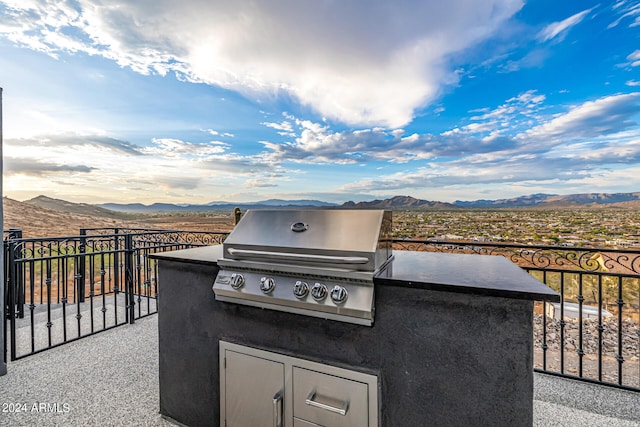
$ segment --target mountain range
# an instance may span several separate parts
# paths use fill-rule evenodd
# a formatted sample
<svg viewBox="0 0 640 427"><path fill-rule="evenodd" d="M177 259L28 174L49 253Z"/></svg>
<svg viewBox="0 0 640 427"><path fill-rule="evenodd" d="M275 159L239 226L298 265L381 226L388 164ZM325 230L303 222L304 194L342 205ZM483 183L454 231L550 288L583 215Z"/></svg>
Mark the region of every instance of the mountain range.
<svg viewBox="0 0 640 427"><path fill-rule="evenodd" d="M291 200L270 199L261 201L245 203L221 202L212 202L205 204L180 204L158 203L147 205L137 203L133 204L103 203L95 206L112 211L121 212L137 213L152 212L185 211L196 212L222 210L233 210L236 206L242 209L273 208L300 207L338 207L338 204L314 200Z"/></svg>
<svg viewBox="0 0 640 427"><path fill-rule="evenodd" d="M261 208L315 208L319 207L357 209L394 209L399 210L414 209L419 210L438 209L442 210L471 208L482 209L505 208L534 208L538 209L569 208L613 208L640 209L640 192L632 193L591 193L564 195L536 194L507 199L464 201L457 201L450 203L417 199L410 196L397 196L385 199L357 202L350 201L341 205L317 200L292 200L272 199L247 203L220 202L218 201L205 204L181 204L155 203L151 205L108 203L94 205L82 203L74 203L41 195L25 202L34 205L60 211L65 211L117 218L121 218L125 213L183 212L226 211L238 207L243 210Z"/></svg>
<svg viewBox="0 0 640 427"><path fill-rule="evenodd" d="M561 205L569 206L590 205L616 205L622 203L632 203L640 200L640 192L632 193L589 193L565 195L541 194L542 193L507 199L492 200L460 201L456 201L454 204L461 207L486 208L513 207L531 207Z"/></svg>

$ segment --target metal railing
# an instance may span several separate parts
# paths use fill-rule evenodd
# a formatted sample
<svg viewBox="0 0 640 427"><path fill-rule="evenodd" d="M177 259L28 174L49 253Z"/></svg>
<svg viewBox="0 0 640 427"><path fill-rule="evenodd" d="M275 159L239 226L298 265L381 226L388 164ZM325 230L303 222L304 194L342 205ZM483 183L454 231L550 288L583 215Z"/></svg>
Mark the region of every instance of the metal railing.
<svg viewBox="0 0 640 427"><path fill-rule="evenodd" d="M128 323L157 312L157 265L148 256L153 253L222 243L226 233L130 229L82 229L79 236L52 238L22 238L19 230L6 231L4 240L6 289L5 302L8 332L5 336L5 351L9 352L12 361L106 330Z"/></svg>
<svg viewBox="0 0 640 427"><path fill-rule="evenodd" d="M79 236L47 239L22 239L18 230L5 231L5 242L7 293L5 297L9 330L11 359L15 360L137 319L157 312L156 298L158 290L156 263L148 257L151 253L222 243L227 233L128 229L84 229ZM504 256L561 294L562 303L556 304L536 302L534 310L534 364L537 371L609 385L640 392L640 250L619 250L604 248L583 248L455 241L408 240L395 239L393 249Z"/></svg>
<svg viewBox="0 0 640 427"><path fill-rule="evenodd" d="M534 366L537 371L599 383L640 392L640 250L620 250L605 248L583 248L476 242L416 240L394 240L394 249L437 252L492 255L504 256L556 291L561 295L561 304L536 302L534 312Z"/></svg>

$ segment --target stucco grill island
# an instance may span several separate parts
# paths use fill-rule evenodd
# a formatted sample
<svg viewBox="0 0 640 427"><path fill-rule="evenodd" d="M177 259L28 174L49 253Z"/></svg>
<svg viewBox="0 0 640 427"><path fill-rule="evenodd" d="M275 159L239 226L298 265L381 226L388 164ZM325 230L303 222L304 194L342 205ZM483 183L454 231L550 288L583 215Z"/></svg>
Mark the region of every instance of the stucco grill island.
<svg viewBox="0 0 640 427"><path fill-rule="evenodd" d="M329 209L248 211L222 245L152 255L159 263L160 412L167 418L189 426L306 426L493 425L531 425L533 421L533 300L559 301L559 295L505 258L497 256L465 255L391 250L391 212Z"/></svg>

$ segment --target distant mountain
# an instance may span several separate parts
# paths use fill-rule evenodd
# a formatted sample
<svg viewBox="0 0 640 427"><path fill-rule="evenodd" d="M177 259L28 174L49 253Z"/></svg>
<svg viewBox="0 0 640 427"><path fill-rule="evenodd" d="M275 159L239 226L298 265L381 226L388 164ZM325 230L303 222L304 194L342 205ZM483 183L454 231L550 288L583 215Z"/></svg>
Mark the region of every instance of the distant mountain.
<svg viewBox="0 0 640 427"><path fill-rule="evenodd" d="M549 201L562 200L562 201L573 202L583 204L595 203L600 204L607 204L627 202L636 200L640 200L640 192L636 192L634 193L593 193L577 194L561 196L552 196Z"/></svg>
<svg viewBox="0 0 640 427"><path fill-rule="evenodd" d="M231 211L236 207L243 209L280 208L316 208L320 207L354 209L386 209L390 210L449 209L476 208L484 209L511 208L558 209L567 208L613 208L636 209L640 208L640 192L632 193L591 193L564 195L544 194L540 193L514 198L493 200L459 201L449 203L419 199L409 196L397 196L386 199L358 202L349 201L341 205L322 201L305 199L295 200L271 199L249 203L213 202L206 204L181 204L157 203L146 205L138 203L128 204L108 203L93 205L82 203L74 203L41 195L23 203L59 211L117 219L126 219L131 218L130 214L139 214L159 212L186 212Z"/></svg>
<svg viewBox="0 0 640 427"><path fill-rule="evenodd" d="M352 201L347 202L342 205L341 208L358 209L456 209L454 205L447 203L417 199L410 196L396 196L389 199L380 200L376 200L368 202L360 202L356 203Z"/></svg>
<svg viewBox="0 0 640 427"><path fill-rule="evenodd" d="M141 213L148 212L172 212L176 211L197 212L223 210L228 211L238 207L244 210L248 209L271 208L285 208L289 207L302 208L329 207L339 206L337 204L315 200L292 200L270 199L262 201L246 203L220 202L211 202L207 204L178 204L156 203L150 205L146 205L137 203L133 204L126 204L108 203L96 205L102 208L119 212Z"/></svg>
<svg viewBox="0 0 640 427"><path fill-rule="evenodd" d="M556 195L544 194L538 193L540 194L535 194L508 199L488 200L482 199L474 201L463 201L455 200L454 205L461 207L484 208L513 207L535 206L549 201L549 197L557 197Z"/></svg>
<svg viewBox="0 0 640 427"><path fill-rule="evenodd" d="M267 200L251 203L253 205L268 206L277 207L290 206L313 207L334 207L338 204L315 200L307 200L305 199L299 200L269 199Z"/></svg>
<svg viewBox="0 0 640 427"><path fill-rule="evenodd" d="M479 208L544 207L552 208L567 207L573 207L589 205L611 205L640 200L640 192L632 193L591 193L566 195L536 194L508 199L467 201L457 201L453 203L460 207Z"/></svg>
<svg viewBox="0 0 640 427"><path fill-rule="evenodd" d="M386 199L355 203L351 201L343 204L341 208L364 209L448 209L471 208L489 209L508 208L526 208L547 209L604 207L636 209L640 206L640 192L633 193L617 193L613 194L603 193L593 193L564 195L544 194L540 193L507 199L490 200L482 199L474 201L456 201L452 204L442 202L417 199L410 196L397 196Z"/></svg>
<svg viewBox="0 0 640 427"><path fill-rule="evenodd" d="M76 214L117 219L131 219L128 215L91 204L81 203L74 203L59 199L52 198L42 195L38 196L22 203L60 212L66 212Z"/></svg>
<svg viewBox="0 0 640 427"><path fill-rule="evenodd" d="M4 217L4 225L5 231L12 228L22 229L22 236L26 238L36 238L70 236L78 236L82 228L112 228L116 227L135 228L159 228L155 225L129 219L129 215L113 212L109 214L122 216L126 218L118 218L110 216L106 216L104 212L98 210L98 215L92 215L84 213L84 209L91 205L78 204L65 202L56 206L52 209L40 206L37 202L55 204L55 199L48 200L42 196L31 200L22 202L3 197ZM71 210L61 210L61 206L66 206Z"/></svg>

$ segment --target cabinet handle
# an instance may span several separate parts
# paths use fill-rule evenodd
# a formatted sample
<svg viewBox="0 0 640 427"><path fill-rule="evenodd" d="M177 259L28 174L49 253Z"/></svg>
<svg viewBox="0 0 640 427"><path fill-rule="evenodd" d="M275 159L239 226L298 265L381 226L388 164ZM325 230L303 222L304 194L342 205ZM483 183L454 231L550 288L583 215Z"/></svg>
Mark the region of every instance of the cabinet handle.
<svg viewBox="0 0 640 427"><path fill-rule="evenodd" d="M273 427L282 427L282 395L281 390L274 395L272 400L273 406Z"/></svg>
<svg viewBox="0 0 640 427"><path fill-rule="evenodd" d="M312 406L323 409L345 416L347 412L348 406L348 402L343 402L342 408L339 408L319 402L315 400L316 392L314 389L308 396L305 401L306 404Z"/></svg>

